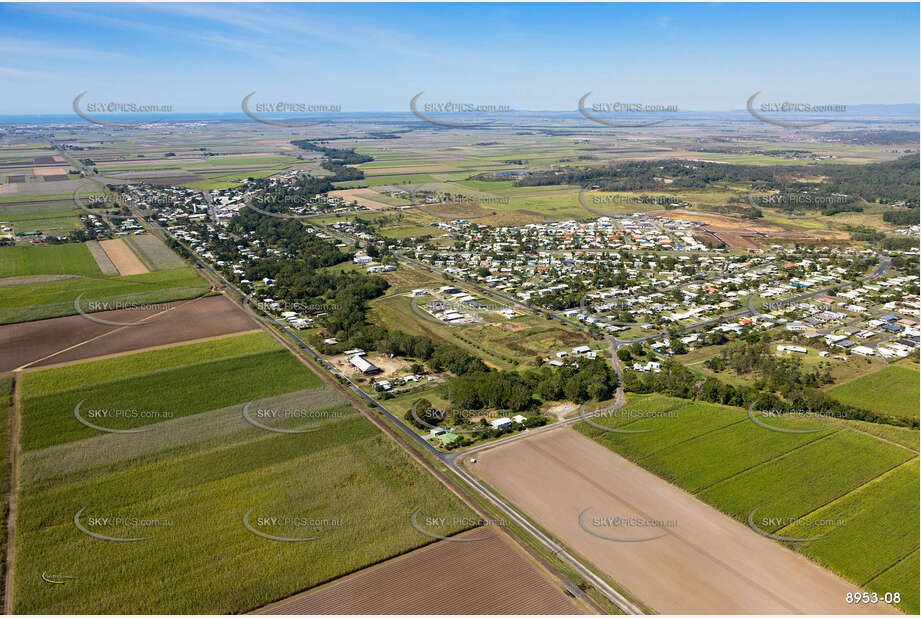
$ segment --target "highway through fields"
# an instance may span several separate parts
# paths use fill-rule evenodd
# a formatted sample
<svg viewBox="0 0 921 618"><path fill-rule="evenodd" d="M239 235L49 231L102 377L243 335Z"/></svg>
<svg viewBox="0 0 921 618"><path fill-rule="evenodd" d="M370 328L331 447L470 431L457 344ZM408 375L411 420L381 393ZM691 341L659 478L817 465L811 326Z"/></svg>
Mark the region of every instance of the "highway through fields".
<svg viewBox="0 0 921 618"><path fill-rule="evenodd" d="M180 240L172 237L156 222L150 222L133 207L132 212L140 223L162 239L168 237L181 245L214 282L237 298L247 311L286 336L294 343L301 358L321 374L320 367L336 380L328 380L338 388L343 389L385 418L403 437L397 440L405 449L412 451L405 440L415 443L429 455L439 461L484 499L525 530L553 554L566 563L624 612L636 614L644 612L520 514L510 505L456 464L461 457L470 457L479 450L525 438L580 421L580 415L463 450L447 453L436 448L349 379L340 373L305 342L286 324L259 309L251 298L226 279ZM463 284L488 296L500 299L525 311L551 317L571 326L585 330L585 325L557 313L532 307L509 296L464 280ZM654 339L663 335L655 334L636 339L621 340L605 335L610 346L612 363L619 377L622 371L615 352L622 345ZM725 320L752 313L751 309L747 309L685 327L683 331L688 332ZM398 260L443 276L443 271L396 252ZM364 243L323 226L316 226L323 231L353 245L362 247ZM613 406L604 409L608 411L622 407L627 400L619 383ZM830 287L797 296L784 302L797 302L825 293ZM889 259L885 259L867 279L880 277L888 267ZM390 435L396 437L391 427L368 415L375 423ZM450 485L450 481L429 464L427 467Z"/></svg>
<svg viewBox="0 0 921 618"><path fill-rule="evenodd" d="M388 420L403 436L396 441L412 455L416 456L405 440L413 442L422 448L426 453L440 462L507 517L529 532L535 539L569 566L625 613L642 614L642 610L514 510L511 506L456 465L456 460L477 448L449 453L443 452L437 449L349 379L340 373L285 324L259 309L251 298L227 280L210 265L181 241L169 235L158 223L147 220L133 207L132 212L143 226L163 240L170 238L181 245L213 281L236 297L246 310L260 320L272 326L292 340L297 348L298 355L321 376L332 376L327 382L364 403ZM573 418L494 442L489 444L494 444L520 438L567 424L578 422L579 418ZM393 429L372 416L367 415L373 422L389 435L398 438ZM454 487L453 483L422 458L423 464L450 487ZM568 582L567 589L578 591L572 584ZM624 405L622 396L618 403Z"/></svg>

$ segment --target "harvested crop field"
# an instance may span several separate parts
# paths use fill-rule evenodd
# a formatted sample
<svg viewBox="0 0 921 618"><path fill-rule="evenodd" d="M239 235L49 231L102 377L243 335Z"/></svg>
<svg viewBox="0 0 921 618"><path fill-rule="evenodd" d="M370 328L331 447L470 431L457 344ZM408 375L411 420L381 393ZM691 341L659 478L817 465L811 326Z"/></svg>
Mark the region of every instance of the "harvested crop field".
<svg viewBox="0 0 921 618"><path fill-rule="evenodd" d="M337 197L349 203L356 202L360 205L371 210L378 210L382 209L393 208L392 205L376 199L380 194L370 189L346 189L342 190L329 191L329 196Z"/></svg>
<svg viewBox="0 0 921 618"><path fill-rule="evenodd" d="M124 239L120 238L118 239L106 240L98 242L117 269L120 275L130 275L143 274L151 271L149 270L134 252Z"/></svg>
<svg viewBox="0 0 921 618"><path fill-rule="evenodd" d="M270 605L255 612L261 614L568 614L588 613L586 608L563 591L561 584L503 534L493 530L474 529L455 537L483 539L475 542L441 541L319 588Z"/></svg>
<svg viewBox="0 0 921 618"><path fill-rule="evenodd" d="M144 326L122 326L101 324L78 315L0 326L0 372L10 371L24 365L43 366L179 343L187 341L244 332L257 328L257 323L223 296L211 296L191 300L166 303L162 306L143 310L123 310L94 313L93 317L119 323L132 323L150 318ZM173 308L164 312L165 307Z"/></svg>
<svg viewBox="0 0 921 618"><path fill-rule="evenodd" d="M845 603L845 594L858 588L727 516L568 427L480 452L472 471L578 553L647 605L661 613L877 613L894 610L884 605L856 607Z"/></svg>

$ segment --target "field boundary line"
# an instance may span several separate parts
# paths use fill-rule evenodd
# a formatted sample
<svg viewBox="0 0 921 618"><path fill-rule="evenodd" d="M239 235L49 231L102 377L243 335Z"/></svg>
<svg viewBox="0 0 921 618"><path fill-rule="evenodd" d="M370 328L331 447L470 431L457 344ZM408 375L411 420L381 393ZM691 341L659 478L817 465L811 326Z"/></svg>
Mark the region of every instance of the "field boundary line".
<svg viewBox="0 0 921 618"><path fill-rule="evenodd" d="M783 597L775 595L772 590L763 586L743 573L738 571L704 548L689 540L672 530L668 530L664 533L676 539L730 571L736 573L743 579L756 588L773 598L781 605L794 612L795 608L787 603ZM564 460L556 456L553 452L534 444L529 444L531 448L540 452L545 456L605 494L650 519L656 519L641 509L632 504L627 503L623 498L614 493L604 486L586 475L580 470L571 466ZM643 468L629 459L613 451L609 451L614 455L622 458L632 465L643 471L653 475L659 480L673 487L686 494L692 499L700 502L721 515L742 524L733 518L674 484ZM585 439L590 440L587 436L579 435ZM607 448L599 444L603 448Z"/></svg>
<svg viewBox="0 0 921 618"><path fill-rule="evenodd" d="M890 468L873 477L832 499L799 516L797 519L801 519L813 514L825 507L829 506L866 486L880 480L885 476L891 473L900 467L918 458L915 456L898 463Z"/></svg>
<svg viewBox="0 0 921 618"><path fill-rule="evenodd" d="M455 481L440 470L417 450L413 446L402 434L387 424L385 420L377 417L367 404L325 370L320 364L316 364L283 335L263 322L261 327L269 332L277 339L301 362L322 379L332 385L334 389L342 393L350 405L395 443L403 451L425 469L435 476L444 486L481 517L489 518L490 512L469 494ZM560 584L565 584L568 579L552 565L543 560L538 560L541 567ZM521 549L523 541L509 531L505 531Z"/></svg>
<svg viewBox="0 0 921 618"><path fill-rule="evenodd" d="M843 424L841 428L852 430L882 441L897 447L903 448L919 455L919 450L907 445L896 442L884 437L882 437L864 430L856 426ZM883 425L886 426L893 426L891 425Z"/></svg>
<svg viewBox="0 0 921 618"><path fill-rule="evenodd" d="M917 544L905 554L873 576L860 586L864 588L873 581L905 560L919 549L919 545Z"/></svg>
<svg viewBox="0 0 921 618"><path fill-rule="evenodd" d="M188 339L172 343L151 346L85 358L34 367L29 366L45 359L39 359L23 365L15 370L26 373L69 366L82 363L103 360L174 347L190 344L202 343L235 336L261 332L259 328L229 333L194 339ZM67 349L59 351L43 358L49 358L94 341L104 335L76 344Z"/></svg>
<svg viewBox="0 0 921 618"><path fill-rule="evenodd" d="M720 484L731 480L742 474L786 456L798 450L812 445L837 433L841 430L839 429L824 435L819 436L814 439L782 452L768 459L743 469L730 476L714 482L691 493L695 496L701 492L708 490Z"/></svg>
<svg viewBox="0 0 921 618"><path fill-rule="evenodd" d="M259 319L246 309L246 296L215 271L185 245L179 242L186 253L177 252L181 257L190 256L199 266L192 266L203 279L212 283L211 288L228 299L241 310L248 314L251 320L282 343L285 348L323 380L344 394L348 402L376 426L399 447L405 451L425 469L435 476L444 486L475 512L486 519L491 515L490 510L478 501L474 494L480 489L474 483L469 487L462 486L462 482L470 482L455 468L454 472L458 480L451 476L451 466L445 472L433 461L434 457L423 452L398 428L389 424L392 414L373 399L363 400L358 394L365 395L359 389L354 392L344 384L332 373L325 368L323 359L314 361L306 352L317 354L304 344L304 351L294 343L295 335L286 333L283 326L273 327L268 321ZM147 230L157 236L169 237L157 224L151 224L132 207L132 212ZM569 580L564 574L542 557L539 562L564 586ZM526 548L526 542L510 531L505 530L520 546ZM382 418L378 418L376 407L381 410ZM241 298L234 298L231 292L238 294ZM621 604L611 600L620 609Z"/></svg>
<svg viewBox="0 0 921 618"><path fill-rule="evenodd" d="M84 345L95 341L111 334L119 332L134 324L134 323L124 325L73 345L32 361L14 369L14 371L21 371L29 368L29 366L77 348ZM152 318L154 318L170 310L168 308L144 318L136 323L142 323ZM181 299L182 305L192 303L206 296L200 296L189 299ZM59 316L62 317L70 317L68 316Z"/></svg>
<svg viewBox="0 0 921 618"><path fill-rule="evenodd" d="M9 478L8 509L6 525L6 569L4 581L3 600L5 614L13 614L13 591L15 579L14 567L15 563L15 543L16 521L18 510L18 498L20 479L19 437L21 421L20 416L19 393L20 389L18 375L15 371L11 376L12 380L10 398L8 428L8 458Z"/></svg>
<svg viewBox="0 0 921 618"><path fill-rule="evenodd" d="M231 360L281 352L284 351L281 349L274 349L245 354L238 354L226 357L181 365L146 372L98 382L94 382L76 387L45 392L29 397L29 399L91 388L97 386L106 385L138 378L144 378L182 369L201 366ZM34 369L27 373L34 373L47 368L43 367Z"/></svg>
<svg viewBox="0 0 921 618"><path fill-rule="evenodd" d="M692 441L702 437L745 422L748 419L742 418L738 420L731 422L726 425L720 426L685 439L673 444L668 445L650 452L638 460L637 463L650 457L666 449L669 449Z"/></svg>

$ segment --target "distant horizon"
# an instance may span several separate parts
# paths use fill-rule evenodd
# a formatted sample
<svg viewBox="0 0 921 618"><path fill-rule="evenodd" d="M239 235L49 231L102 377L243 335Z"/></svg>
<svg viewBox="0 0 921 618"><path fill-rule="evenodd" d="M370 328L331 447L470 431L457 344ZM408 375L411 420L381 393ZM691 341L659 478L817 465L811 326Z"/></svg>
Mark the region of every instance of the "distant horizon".
<svg viewBox="0 0 921 618"><path fill-rule="evenodd" d="M46 4L0 3L0 90L0 116L66 114L76 94L88 91L84 101L169 105L195 113L231 113L238 110L240 98L253 91L264 101L338 105L360 112L395 113L406 111L411 97L422 91L426 100L481 105L505 105L523 111L570 111L589 90L592 102L619 102L673 106L693 112L743 110L747 97L760 90L764 102L858 105L857 101L904 101L920 105L918 3L777 3L701 4L681 3L515 4L511 3L199 4L165 3L96 4L90 3Z"/></svg>
<svg viewBox="0 0 921 618"><path fill-rule="evenodd" d="M244 120L251 120L243 111L216 111L191 110L159 113L115 113L103 115L107 120L124 119L144 120L156 118L168 122L186 117L218 116ZM892 112L921 113L921 103L871 103L849 104L847 111L840 115L824 114L822 118L832 118L832 125L838 117L837 122L856 120L855 113L862 112L867 113L888 111ZM758 121L750 115L745 107L732 109L680 109L676 111L642 114L642 117L659 118L670 116L678 117L693 114L726 114L741 117L730 120ZM409 108L402 110L353 110L345 109L336 113L317 113L311 117L329 119L379 115L402 116L421 121ZM501 122L502 116L506 114L521 114L530 115L539 114L572 115L575 119L586 120L577 109L519 109L513 108L506 112L474 114L473 116L494 118ZM31 118L66 119L91 124L72 111L68 112L30 113L0 113L0 119L13 118ZM258 115L268 118L300 118L296 113L269 113L265 112ZM634 118L641 117L640 112L624 113L624 117ZM791 118L802 116L797 114L791 114Z"/></svg>

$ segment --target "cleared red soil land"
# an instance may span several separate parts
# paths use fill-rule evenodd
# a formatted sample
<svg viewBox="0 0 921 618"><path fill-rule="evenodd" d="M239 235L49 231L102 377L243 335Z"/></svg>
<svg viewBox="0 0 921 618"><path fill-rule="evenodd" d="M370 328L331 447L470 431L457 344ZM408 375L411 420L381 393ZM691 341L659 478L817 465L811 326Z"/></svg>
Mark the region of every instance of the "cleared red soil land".
<svg viewBox="0 0 921 618"><path fill-rule="evenodd" d="M483 539L469 542L440 541L410 553L335 581L323 587L294 596L252 612L259 614L586 614L588 610L564 592L561 585L503 533L479 528L456 537Z"/></svg>
<svg viewBox="0 0 921 618"><path fill-rule="evenodd" d="M662 614L751 614L806 613L831 614L896 612L884 604L856 607L845 603L845 594L859 589L771 539L760 536L745 526L570 428L561 428L478 453L477 463L464 465L642 602ZM639 527L632 524L607 527L595 517L671 522L658 527ZM633 541L600 539L595 533ZM580 513L588 510L580 526Z"/></svg>
<svg viewBox="0 0 921 618"><path fill-rule="evenodd" d="M149 318L144 326L117 326L100 324L78 315L0 326L0 372L7 372L27 364L41 366L69 362L84 359L252 330L259 327L257 323L223 296L212 296L189 300L164 303L158 306L159 310L124 310L93 313L93 317L119 323L134 323Z"/></svg>

